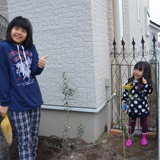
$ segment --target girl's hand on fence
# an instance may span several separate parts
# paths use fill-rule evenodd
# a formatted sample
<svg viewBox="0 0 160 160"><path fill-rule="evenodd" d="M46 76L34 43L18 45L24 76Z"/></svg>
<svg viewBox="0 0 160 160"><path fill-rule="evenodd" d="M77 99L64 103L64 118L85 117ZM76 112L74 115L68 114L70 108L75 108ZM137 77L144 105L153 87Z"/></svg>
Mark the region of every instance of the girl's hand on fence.
<svg viewBox="0 0 160 160"><path fill-rule="evenodd" d="M143 76L142 79L143 84L147 84L147 81Z"/></svg>
<svg viewBox="0 0 160 160"><path fill-rule="evenodd" d="M0 106L0 115L1 113L2 117L5 117L6 113L7 114L9 106Z"/></svg>
<svg viewBox="0 0 160 160"><path fill-rule="evenodd" d="M126 109L126 103L125 103L122 109L123 113Z"/></svg>
<svg viewBox="0 0 160 160"><path fill-rule="evenodd" d="M38 66L39 68L43 68L44 67L46 62L46 58L48 58L50 56L48 55L45 56L39 59L38 64Z"/></svg>

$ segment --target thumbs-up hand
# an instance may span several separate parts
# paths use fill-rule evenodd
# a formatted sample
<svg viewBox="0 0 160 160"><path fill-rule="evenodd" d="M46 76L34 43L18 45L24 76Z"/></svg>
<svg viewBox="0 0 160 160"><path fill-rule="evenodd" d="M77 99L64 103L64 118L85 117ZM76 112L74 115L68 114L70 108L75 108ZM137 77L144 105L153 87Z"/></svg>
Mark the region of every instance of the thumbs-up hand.
<svg viewBox="0 0 160 160"><path fill-rule="evenodd" d="M48 55L45 56L39 59L38 64L38 66L39 68L43 68L44 67L46 62L46 58L48 58L50 56Z"/></svg>
<svg viewBox="0 0 160 160"><path fill-rule="evenodd" d="M147 81L143 76L142 79L143 84L147 84Z"/></svg>

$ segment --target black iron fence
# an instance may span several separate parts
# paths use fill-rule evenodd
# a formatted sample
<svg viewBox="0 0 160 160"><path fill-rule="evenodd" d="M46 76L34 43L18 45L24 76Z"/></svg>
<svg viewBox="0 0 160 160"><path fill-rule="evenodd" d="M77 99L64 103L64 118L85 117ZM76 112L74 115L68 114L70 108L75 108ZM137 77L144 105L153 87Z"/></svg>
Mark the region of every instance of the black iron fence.
<svg viewBox="0 0 160 160"><path fill-rule="evenodd" d="M148 118L148 131L157 132L158 130L158 100L159 95L158 91L159 87L159 63L157 59L157 56L160 52L156 47L156 40L154 35L152 40L153 44L150 51L147 51L144 45L146 43L145 42L142 36L141 45L141 47L139 51L135 48L135 42L133 38L131 52L127 52L125 48L125 43L123 39L121 43L122 47L121 51L119 54L116 49L116 43L114 39L113 46L113 50L110 55L111 57L111 92L112 94L116 91L120 97L112 101L112 105L111 109L112 115L111 120L113 125L112 128L119 129L120 129L120 125L116 123L119 120L128 118L127 111L123 112L122 111L123 103L121 100L121 96L123 92L123 89L119 87L122 86L128 78L132 76L133 72L134 66L138 61L147 61L149 62L151 66L153 89L154 89L153 94L149 95L150 111L151 115ZM136 129L139 130L141 129L139 119L137 119L137 122Z"/></svg>
<svg viewBox="0 0 160 160"><path fill-rule="evenodd" d="M1 15L0 16L0 42L2 42L5 38L5 36L8 24L8 20L4 17Z"/></svg>

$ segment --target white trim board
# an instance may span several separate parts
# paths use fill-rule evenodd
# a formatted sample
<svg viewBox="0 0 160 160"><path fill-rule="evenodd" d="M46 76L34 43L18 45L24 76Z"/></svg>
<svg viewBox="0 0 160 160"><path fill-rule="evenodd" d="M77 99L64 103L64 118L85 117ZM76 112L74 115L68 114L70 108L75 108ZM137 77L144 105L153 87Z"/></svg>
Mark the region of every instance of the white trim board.
<svg viewBox="0 0 160 160"><path fill-rule="evenodd" d="M106 104L107 100L105 100L99 107L95 109L91 108L86 108L72 107L71 106L70 111L81 112L96 113L97 113L106 106ZM42 105L41 108L44 109L60 110L66 110L67 108L68 107L60 106L56 106Z"/></svg>
<svg viewBox="0 0 160 160"><path fill-rule="evenodd" d="M152 27L158 29L156 30L160 31L160 27L159 27L154 24L150 23L150 27L151 25Z"/></svg>

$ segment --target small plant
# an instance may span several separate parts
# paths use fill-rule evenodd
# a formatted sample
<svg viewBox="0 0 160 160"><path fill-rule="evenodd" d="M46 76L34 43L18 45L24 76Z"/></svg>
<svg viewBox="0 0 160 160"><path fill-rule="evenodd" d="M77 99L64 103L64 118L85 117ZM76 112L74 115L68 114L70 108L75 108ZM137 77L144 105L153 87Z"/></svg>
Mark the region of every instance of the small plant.
<svg viewBox="0 0 160 160"><path fill-rule="evenodd" d="M127 128L129 132L130 127L129 124L129 123L133 121L134 120L128 119L130 120L126 119L120 119L122 120L118 120L117 123L120 124L123 136L123 144L124 158L125 160L125 147L126 149L125 141L125 137L127 134L128 138L128 139L132 139L133 140L138 139L136 137L132 137L134 136L128 133L130 132L127 133ZM129 100L127 105L129 105L131 101L131 99L134 100L132 99L140 100L136 98L130 93L130 91L134 86L132 81L131 83L130 83L126 85L121 86L120 88L126 88L124 89L128 90L129 96L130 94ZM127 126L126 123L123 122L128 121Z"/></svg>
<svg viewBox="0 0 160 160"><path fill-rule="evenodd" d="M103 139L101 143L102 146L105 146L103 145L107 142L107 138L108 140L110 136L110 132L105 134Z"/></svg>
<svg viewBox="0 0 160 160"><path fill-rule="evenodd" d="M77 90L78 89L74 89L70 88L68 84L70 79L66 77L66 73L64 72L62 73L62 77L63 85L61 87L62 95L63 93L64 97L63 101L65 102L64 104L66 107L65 111L67 112L67 124L64 124L64 127L62 133L63 133L62 138L62 148L61 148L55 144L54 145L50 142L46 141L43 142L44 145L47 145L57 149L62 150L67 154L70 155L71 153L71 142L70 133L69 131L71 127L70 126L69 120L70 116L71 107L69 107L69 102L72 98L72 97ZM102 142L101 144L100 140L95 141L95 143L92 143L88 145L81 145L80 147L80 141L83 134L85 130L85 125L84 127L81 121L82 120L79 120L77 128L77 133L76 131L77 137L76 145L75 147L75 151L89 147L91 147L95 145L102 145ZM114 93L110 98L110 100L116 96L117 96L117 93Z"/></svg>
<svg viewBox="0 0 160 160"><path fill-rule="evenodd" d="M126 125L128 125L127 127L124 123L124 121L129 121L126 119L120 119L122 120L118 120L117 123L120 124L122 132L123 138L123 146L124 158L125 160L125 154L126 156L125 151L126 146L125 143L125 136L126 136L129 138L126 140L130 139L134 140L139 139L135 137L131 134L129 134L129 132L127 134L127 128L129 131L130 128L129 123ZM133 120L130 120L131 123Z"/></svg>
<svg viewBox="0 0 160 160"><path fill-rule="evenodd" d="M64 105L66 106L65 112L66 110L67 114L67 124L64 124L64 127L62 133L63 133L62 138L62 148L59 147L61 146L56 146L56 144L54 145L51 143L47 141L43 141L44 145L46 145L56 148L60 150L63 150L66 154L70 155L71 153L71 142L70 133L69 131L71 127L70 126L69 120L71 107L69 107L69 102L74 94L77 90L78 89L73 89L69 87L68 83L70 79L66 77L66 73L64 72L62 73L62 77L63 85L61 87L62 95L63 93L64 97L63 101L65 101ZM85 126L83 126L82 122L81 124L81 120L79 120L78 124L77 133L76 131L77 136L76 149L77 150L78 146L79 148L81 138L85 130ZM82 148L84 147L83 145ZM68 152L67 150L68 148Z"/></svg>
<svg viewBox="0 0 160 160"><path fill-rule="evenodd" d="M109 133L106 133L104 139L109 139L110 135L110 131Z"/></svg>
<svg viewBox="0 0 160 160"><path fill-rule="evenodd" d="M69 107L69 102L74 94L77 90L78 89L73 89L69 87L68 83L70 79L66 77L66 73L64 71L62 74L63 85L61 87L62 95L63 93L64 97L63 101L65 101L64 105L66 106L66 109L65 109L67 113L67 124L64 125L64 129L62 139L63 139L62 142L62 148L64 149L68 148L69 150L69 154L71 153L70 142L70 133L69 131L71 127L70 126L69 120L71 107Z"/></svg>
<svg viewBox="0 0 160 160"><path fill-rule="evenodd" d="M83 126L83 123L82 125L81 120L79 120L77 128L77 133L76 131L77 136L76 149L75 147L76 152L77 150L80 145L80 141L83 134L85 130L85 126Z"/></svg>
<svg viewBox="0 0 160 160"><path fill-rule="evenodd" d="M67 125L64 125L64 130L61 132L63 132L62 141L62 148L65 149L66 149L67 146L70 142L70 140L67 135L68 129Z"/></svg>

